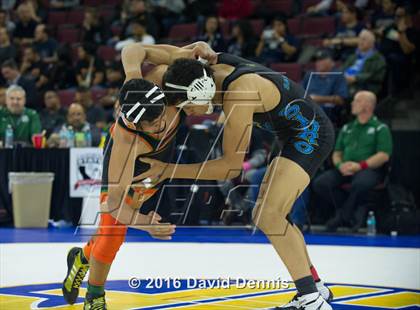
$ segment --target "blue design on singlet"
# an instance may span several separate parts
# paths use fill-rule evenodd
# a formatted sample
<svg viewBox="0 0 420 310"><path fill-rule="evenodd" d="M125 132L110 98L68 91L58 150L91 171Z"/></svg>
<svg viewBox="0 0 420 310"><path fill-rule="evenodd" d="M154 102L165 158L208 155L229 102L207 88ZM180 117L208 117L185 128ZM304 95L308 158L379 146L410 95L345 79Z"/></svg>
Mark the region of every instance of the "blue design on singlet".
<svg viewBox="0 0 420 310"><path fill-rule="evenodd" d="M319 136L318 132L320 127L319 123L314 119L310 121L303 115L298 104L294 104L286 106L286 107L279 111L279 116L286 118L288 120L293 120L297 122L299 126L297 128L293 128L299 132L296 137L298 137L299 141L294 142L294 146L297 151L303 154L307 155L312 153L318 144L317 139Z"/></svg>

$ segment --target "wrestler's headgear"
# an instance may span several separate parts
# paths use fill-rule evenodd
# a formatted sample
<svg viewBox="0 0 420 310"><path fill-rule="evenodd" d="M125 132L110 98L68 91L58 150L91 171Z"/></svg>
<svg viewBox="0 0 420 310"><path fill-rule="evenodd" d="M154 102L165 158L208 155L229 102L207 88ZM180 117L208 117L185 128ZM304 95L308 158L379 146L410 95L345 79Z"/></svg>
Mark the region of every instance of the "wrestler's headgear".
<svg viewBox="0 0 420 310"><path fill-rule="evenodd" d="M152 121L159 117L163 112L166 101L163 91L156 85L144 79L132 79L125 83L120 90L119 99L120 105L121 107L120 114L128 127L135 127L141 121Z"/></svg>
<svg viewBox="0 0 420 310"><path fill-rule="evenodd" d="M215 82L212 77L207 75L206 69L203 66L203 76L195 79L187 86L179 85L167 82L165 82L165 86L170 87L175 89L184 90L187 92L187 100L184 101L176 105L179 109L190 103L197 105L208 105L208 109L206 114L212 114L214 109L213 107L212 100L215 94L216 90Z"/></svg>

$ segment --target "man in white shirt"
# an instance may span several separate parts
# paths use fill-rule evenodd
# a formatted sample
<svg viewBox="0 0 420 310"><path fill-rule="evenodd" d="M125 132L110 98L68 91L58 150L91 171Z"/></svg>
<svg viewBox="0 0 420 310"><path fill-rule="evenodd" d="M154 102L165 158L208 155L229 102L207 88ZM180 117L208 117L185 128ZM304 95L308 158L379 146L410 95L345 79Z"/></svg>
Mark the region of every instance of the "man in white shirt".
<svg viewBox="0 0 420 310"><path fill-rule="evenodd" d="M149 35L146 31L146 27L142 21L134 20L136 21L131 22L130 26L131 30L132 33L130 37L124 40L117 43L115 47L115 49L119 51L123 49L126 45L133 43L137 43L136 42L149 45L154 44L155 44L155 40L153 36Z"/></svg>

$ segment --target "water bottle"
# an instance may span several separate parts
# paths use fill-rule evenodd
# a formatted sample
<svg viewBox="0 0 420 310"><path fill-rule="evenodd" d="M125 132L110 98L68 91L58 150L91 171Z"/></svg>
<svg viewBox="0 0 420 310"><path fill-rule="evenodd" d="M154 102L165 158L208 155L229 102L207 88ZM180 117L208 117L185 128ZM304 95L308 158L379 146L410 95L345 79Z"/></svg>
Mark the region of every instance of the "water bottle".
<svg viewBox="0 0 420 310"><path fill-rule="evenodd" d="M90 129L86 129L85 132L85 146L87 147L91 147L92 145L92 137Z"/></svg>
<svg viewBox="0 0 420 310"><path fill-rule="evenodd" d="M373 211L369 211L367 219L367 235L370 236L375 236L376 234L376 219Z"/></svg>
<svg viewBox="0 0 420 310"><path fill-rule="evenodd" d="M63 126L59 133L60 142L59 143L59 147L62 148L66 148L68 143L67 138L67 131L64 126Z"/></svg>
<svg viewBox="0 0 420 310"><path fill-rule="evenodd" d="M14 136L13 130L10 124L9 124L6 129L5 134L5 148L13 148L13 144Z"/></svg>
<svg viewBox="0 0 420 310"><path fill-rule="evenodd" d="M72 126L70 126L68 127L67 136L67 147L72 148L70 147L74 147L74 131Z"/></svg>
<svg viewBox="0 0 420 310"><path fill-rule="evenodd" d="M99 145L100 146L98 147L104 149L102 148L106 147L105 143L106 141L107 133L105 132L101 132L101 137Z"/></svg>

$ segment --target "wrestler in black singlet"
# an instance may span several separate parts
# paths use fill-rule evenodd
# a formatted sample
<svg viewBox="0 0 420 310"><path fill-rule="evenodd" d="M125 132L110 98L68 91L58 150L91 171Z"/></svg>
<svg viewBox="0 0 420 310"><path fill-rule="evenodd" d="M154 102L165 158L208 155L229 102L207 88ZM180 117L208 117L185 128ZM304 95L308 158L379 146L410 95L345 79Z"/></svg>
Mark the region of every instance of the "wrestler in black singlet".
<svg viewBox="0 0 420 310"><path fill-rule="evenodd" d="M289 159L300 165L308 174L312 178L316 171L331 152L334 144L334 130L330 121L327 116L319 106L309 98L304 98L304 90L301 86L287 78L287 77L260 64L232 55L221 52L218 56L218 64L224 64L229 65L235 68L233 72L223 80L222 90L226 91L232 82L245 74L256 74L273 82L279 90L281 96L281 100L275 108L269 111L262 113L255 113L253 120L259 126L274 133L280 141L284 143L281 156Z"/></svg>

